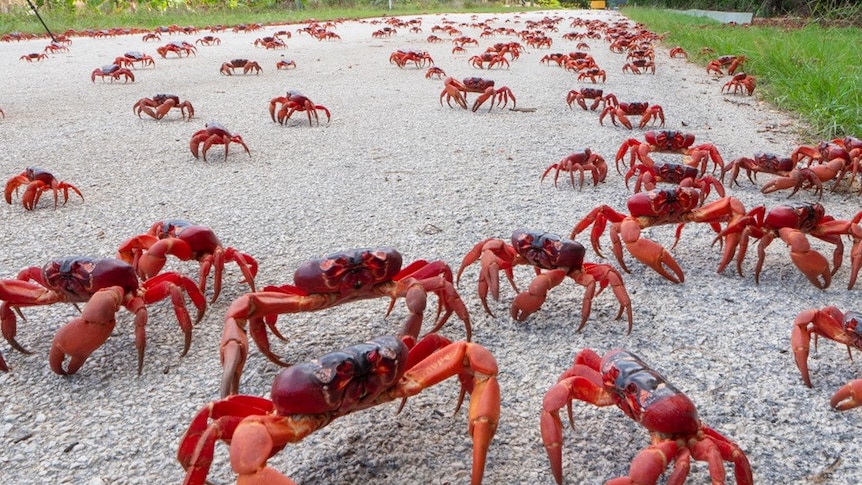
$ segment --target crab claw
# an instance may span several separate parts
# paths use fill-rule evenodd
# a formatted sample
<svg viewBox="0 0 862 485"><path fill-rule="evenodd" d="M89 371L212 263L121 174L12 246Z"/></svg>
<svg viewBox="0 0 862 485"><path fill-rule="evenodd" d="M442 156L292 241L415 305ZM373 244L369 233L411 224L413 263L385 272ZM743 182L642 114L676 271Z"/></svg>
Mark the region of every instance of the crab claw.
<svg viewBox="0 0 862 485"><path fill-rule="evenodd" d="M797 267L809 280L814 286L820 289L824 289L828 288L831 282L831 272L829 268L829 263L823 255L816 251L812 250L804 234L800 231L788 228L781 228L778 233L784 242L790 247L791 253L791 259Z"/></svg>
<svg viewBox="0 0 862 485"><path fill-rule="evenodd" d="M636 221L627 220L620 223L618 235L612 227L612 238L614 245L618 247L620 237L628 250L633 256L644 264L650 267L662 276L675 283L682 283L684 279L684 274L680 266L665 248L659 244L648 239L642 239L640 235L641 231Z"/></svg>
<svg viewBox="0 0 862 485"><path fill-rule="evenodd" d="M843 411L862 406L862 379L856 379L841 387L831 398L830 403L833 408L839 411Z"/></svg>

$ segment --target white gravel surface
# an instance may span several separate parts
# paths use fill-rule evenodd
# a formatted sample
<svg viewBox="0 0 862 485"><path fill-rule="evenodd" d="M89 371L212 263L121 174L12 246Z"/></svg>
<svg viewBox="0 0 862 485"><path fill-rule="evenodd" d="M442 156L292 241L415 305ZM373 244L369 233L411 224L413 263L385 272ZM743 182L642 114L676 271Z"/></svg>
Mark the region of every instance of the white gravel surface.
<svg viewBox="0 0 862 485"><path fill-rule="evenodd" d="M350 20L334 28L343 40L321 42L295 32L284 51L256 48L252 42L285 26L249 33L219 33L221 46L200 47L196 57L160 59L139 34L99 39L75 38L70 50L31 64L17 58L43 49L45 40L0 44L0 108L0 171L7 179L34 164L79 187L85 196L55 210L45 197L35 211L25 211L18 200L0 206L0 278L12 278L23 268L67 255L113 256L119 243L164 218L183 218L214 228L224 243L252 255L260 261L259 286L289 283L301 262L347 248L392 245L406 259L444 260L455 269L476 242L524 227L566 235L589 210L602 202L623 211L630 192L612 167L606 182L579 190L538 180L546 166L587 146L611 162L619 144L643 131L598 124L598 113L566 108L566 92L589 85L563 69L539 63L543 54L576 50L575 42L561 39L573 18L621 20L616 12L559 11L474 17L521 31L527 18L561 17L551 50L528 49L507 70L479 71L466 60L493 43L518 39L496 36L453 56L450 42L430 44L424 40L445 18L463 23L463 34L480 38L469 15L423 16L422 34L400 29L392 38L372 39L380 25ZM484 484L553 484L538 428L542 397L579 350L623 347L638 354L696 402L703 421L737 442L748 455L758 484L861 484L859 410L838 413L827 402L834 390L862 373L845 348L824 339L810 360L814 389L803 386L789 347L791 323L800 310L832 304L849 311L858 303L858 289L847 291L848 260L825 291L816 289L792 265L784 243L770 245L759 286L753 281L753 255L741 277L731 270L716 274L720 253L707 226L690 225L673 253L687 273L684 284L673 284L627 255L633 273L623 275L634 306L634 328L629 336L610 291L596 298L588 325L576 334L583 289L570 281L553 290L544 307L523 324L507 316L514 292L505 286L492 318L483 312L476 290L477 267L467 268L459 289L472 314L474 340L491 350L499 362L503 415L488 457ZM75 376L60 377L49 370L47 355L54 332L78 312L70 304L25 309L17 339L34 353L26 356L2 341L0 349L12 370L0 376L0 484L181 483L183 472L175 457L179 439L196 410L219 395L219 341L225 309L246 290L236 266L228 266L223 294L195 330L190 352L181 358L182 337L168 302L152 304L143 374L137 377L131 315L120 311L115 332ZM471 457L465 410L453 416L459 385L451 379L411 400L399 415L395 403L345 417L274 457L269 463L302 484L387 483L469 483ZM611 53L605 40L589 40L592 54L608 74L603 88L623 101L647 101L664 106L668 129L681 129L717 146L726 162L761 150L786 154L807 139L803 126L754 97L720 94L723 82L684 60L668 58L672 37L656 51L656 75L623 74L624 55ZM575 430L565 430L564 470L567 483L598 483L626 473L632 457L650 442L646 431L617 410L575 403ZM279 320L290 343L274 343L274 351L297 362L395 330L406 312L402 303L385 320L386 301L373 300ZM424 78L425 70L389 64L389 55L398 48L427 49L438 66L454 77L485 76L511 88L522 111L452 109L437 102L443 82ZM332 111L331 124L311 127L300 115L283 127L269 120L268 101L292 88ZM233 145L227 161L214 149L207 164L191 157L189 137L213 119L245 137L251 157ZM155 68L135 69L135 83L90 82L90 72L130 49L156 56ZM134 101L166 91L194 103L197 118L138 119L131 111ZM241 385L244 392L265 397L278 368L252 347ZM830 214L846 220L860 210L857 194L826 192L822 201ZM743 177L741 186L728 191L748 207L784 203L785 194L764 195ZM264 66L261 75L219 76L220 63L241 56ZM226 447L219 445L210 477L213 483L232 482ZM670 248L674 229L660 226L644 234ZM689 483L709 482L706 464L695 463ZM169 267L197 277L197 263L172 261ZM464 339L463 327L455 320L442 331L453 339ZM282 56L296 60L297 69L277 72L274 65ZM517 278L525 288L532 270L518 267ZM599 258L588 246L587 261L617 263ZM814 247L829 254L829 246L813 240ZM812 194L801 193L794 200L813 200ZM196 37L174 35L161 42Z"/></svg>

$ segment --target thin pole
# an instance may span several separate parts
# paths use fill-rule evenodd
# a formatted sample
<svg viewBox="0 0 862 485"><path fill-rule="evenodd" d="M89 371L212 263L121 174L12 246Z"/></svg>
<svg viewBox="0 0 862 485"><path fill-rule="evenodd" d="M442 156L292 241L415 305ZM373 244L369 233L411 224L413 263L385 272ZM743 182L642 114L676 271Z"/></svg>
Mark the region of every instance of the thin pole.
<svg viewBox="0 0 862 485"><path fill-rule="evenodd" d="M27 2L47 32L51 38L53 42L57 42L57 41L54 35L50 30L38 12L35 5L30 1L32 0L27 0Z"/></svg>

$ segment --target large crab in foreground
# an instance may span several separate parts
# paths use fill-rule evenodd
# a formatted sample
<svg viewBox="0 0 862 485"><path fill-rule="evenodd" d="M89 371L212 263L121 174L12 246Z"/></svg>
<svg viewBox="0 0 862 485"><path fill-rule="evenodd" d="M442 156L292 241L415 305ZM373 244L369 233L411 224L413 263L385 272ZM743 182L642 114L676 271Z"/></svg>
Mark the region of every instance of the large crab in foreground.
<svg viewBox="0 0 862 485"><path fill-rule="evenodd" d="M630 167L634 166L636 160L649 166L653 165L654 161L650 158L649 153L671 153L680 154L691 158L685 164L699 168L701 173L706 173L708 162L712 161L714 165L713 172L718 168L723 170L724 164L723 159L715 146L709 143L701 144L694 146L695 135L673 130L651 130L644 133L644 142L631 138L622 143L617 152L615 160L618 172L623 173L620 169L620 162L624 160L626 153L630 155Z"/></svg>
<svg viewBox="0 0 862 485"><path fill-rule="evenodd" d="M675 246L684 225L691 222L709 224L717 234L721 232L720 223L734 221L745 216L746 212L742 202L732 197L725 197L701 206L701 192L695 188L679 186L671 189L656 189L632 195L627 202L629 214L622 214L606 205L596 207L574 226L570 238L574 238L592 224L591 240L595 252L601 256L599 240L608 222L612 223L610 231L613 252L620 265L626 272L630 272L623 259L623 244L634 257L670 281L680 283L684 281L684 274L679 265L666 249L656 242L641 237L641 230L648 227L677 223ZM727 239L720 269L724 267L733 257L733 251L740 236L738 231L729 233L722 240Z"/></svg>
<svg viewBox="0 0 862 485"><path fill-rule="evenodd" d="M283 125L286 123L295 112L306 112L310 127L314 120L319 126L319 120L318 111L322 111L327 116L327 125L330 121L331 115L327 107L315 103L298 91L290 90L283 96L276 97L270 100L269 109L270 114L273 121Z"/></svg>
<svg viewBox="0 0 862 485"><path fill-rule="evenodd" d="M181 101L178 95L167 94L158 94L150 98L140 98L133 106L133 111L140 119L142 112L157 120L161 120L165 116L173 109L179 109L183 119L190 121L194 116L194 109L192 104L188 101Z"/></svg>
<svg viewBox="0 0 862 485"><path fill-rule="evenodd" d="M204 293L209 272L214 269L212 304L216 301L221 291L223 270L226 262L235 262L244 276L243 282L248 284L251 291L255 291L254 279L258 269L258 263L254 258L231 247L224 247L211 228L182 220L172 219L159 221L153 224L145 234L135 236L123 242L118 251L118 258L133 265L140 276L145 279L152 278L160 272L166 263L168 255L172 255L183 261L194 260L200 262L199 281L199 289Z"/></svg>
<svg viewBox="0 0 862 485"><path fill-rule="evenodd" d="M818 203L799 202L799 203L779 205L767 211L764 206L755 207L744 217L740 218L729 224L719 236L723 237L732 233L739 233L741 237L734 238L728 250L734 251L738 240L737 271L742 274L741 265L746 254L749 238L760 239L757 252L758 256L755 272L755 280L758 284L765 257L766 249L774 239L779 238L789 246L791 260L815 287L822 289L829 287L832 277L842 265L844 246L841 238L846 235L853 239L851 254L851 268L848 289L852 289L862 265L862 228L858 224L858 219L850 220L838 220L826 213L824 206ZM835 246L832 271L824 256L810 246L807 236L812 236Z"/></svg>
<svg viewBox="0 0 862 485"><path fill-rule="evenodd" d="M580 187L582 187L584 182L584 172L589 171L592 175L593 185L595 186L604 181L607 174L607 165L603 157L591 151L591 148L585 148L583 151L575 152L565 157L559 161L548 166L543 173L540 179L541 182L551 171L555 171L554 180L554 186L557 187L558 178L561 171L569 171L571 184L574 189L575 183L574 172L579 172Z"/></svg>
<svg viewBox="0 0 862 485"><path fill-rule="evenodd" d="M17 326L15 313L20 313L20 307L51 305L57 303L85 303L80 316L73 319L58 330L54 337L49 354L50 367L55 373L63 375L76 373L90 355L110 337L115 325L115 315L122 306L135 315L135 339L138 356L138 374L141 373L146 343L147 305L171 297L177 319L185 335L183 355L188 351L191 341L192 325L201 319L206 308L206 299L192 280L176 273L165 273L144 281L139 280L132 266L120 260L83 257L69 257L50 261L42 267L32 267L22 270L15 279L0 280L0 315L3 336L12 347L24 353L31 353L15 340ZM193 323L184 304L186 293L199 311ZM0 370L9 370L0 357ZM68 356L68 366L63 367Z"/></svg>
<svg viewBox="0 0 862 485"><path fill-rule="evenodd" d="M489 290L494 300L499 300L499 271L503 270L512 287L518 294L512 302L510 314L516 321L523 321L540 308L546 299L548 291L562 283L568 277L586 289L583 299L579 331L584 327L591 312L593 298L610 286L620 304L617 320L625 313L628 321L628 332L632 327L632 305L621 276L611 265L584 262L585 248L578 242L562 238L555 234L535 232L521 229L513 232L510 245L501 239L489 238L479 242L465 256L458 271L456 281L460 280L460 276L465 268L477 261L481 261L478 283L478 291L483 307L489 315L493 315L487 303ZM535 269L536 275L526 291L520 293L514 281L513 268L519 265L529 265Z"/></svg>
<svg viewBox="0 0 862 485"><path fill-rule="evenodd" d="M84 200L84 198L79 189L73 185L59 180L51 173L43 169L36 167L28 167L21 173L11 178L6 183L4 193L7 204L12 204L12 192L17 193L19 187L26 186L22 199L22 204L25 210L33 210L44 192L51 190L54 196L54 207L57 208L59 191L63 191L64 205L67 203L70 190L74 192Z"/></svg>
<svg viewBox="0 0 862 485"><path fill-rule="evenodd" d="M453 285L451 268L444 262L418 260L402 269L402 255L392 247L349 249L305 262L294 273L294 283L280 286L266 286L263 291L248 293L235 300L227 310L221 344L221 352L223 368L222 396L237 393L242 370L248 350L248 341L245 329L247 325L258 348L272 361L280 365L289 365L270 350L267 328L277 337L286 341L276 327L277 315L317 311L360 300L386 297L390 299L387 316L398 298L404 297L409 314L398 335L418 335L423 322L428 292L438 296L437 323L429 333L437 332L454 312L464 323L468 342L472 331L468 311Z"/></svg>
<svg viewBox="0 0 862 485"><path fill-rule="evenodd" d="M509 100L512 100L514 109L516 103L516 99L511 90L505 86L499 88L495 88L495 81L476 77L465 78L462 82L451 77L447 77L444 81L444 88L440 95L440 101L441 105L445 96L447 104L451 107L451 100L455 100L456 103L464 109L468 109L466 98L466 93L479 93L480 95L475 101L472 107L472 111L476 112L482 104L490 99L490 103L489 112L495 105L505 109Z"/></svg>
<svg viewBox="0 0 862 485"><path fill-rule="evenodd" d="M250 152L248 147L240 135L231 133L226 127L220 123L212 121L205 124L205 128L194 133L190 141L190 150L194 157L198 158L201 152L204 161L207 161L206 155L211 146L216 145L224 145L225 149L224 154L226 160L230 143L239 143L245 150L250 157ZM203 145L202 150L199 149Z"/></svg>
<svg viewBox="0 0 862 485"><path fill-rule="evenodd" d="M456 374L462 384L456 412L460 408L464 395L470 393L468 433L474 438L471 485L480 485L484 474L487 452L496 431L500 414L500 393L497 379L498 367L492 354L479 345L462 341L453 343L437 334L430 334L413 347L394 336L384 336L330 353L311 361L294 365L282 371L274 380L270 394L271 400L247 395L234 395L208 404L197 413L180 441L178 459L186 472L185 485L204 485L212 461L216 442L221 440L229 444L232 467L240 483L294 484L294 482L265 463L289 444L298 442L341 416L396 400L402 401Z"/></svg>
<svg viewBox="0 0 862 485"><path fill-rule="evenodd" d="M592 350L584 349L575 356L573 364L545 394L540 422L542 437L556 482L563 484L563 429L560 411L565 405L573 428L572 401L578 400L600 407L615 406L650 432L651 444L633 459L628 475L610 480L606 485L655 485L672 463L673 469L666 483L680 485L687 479L692 459L708 462L712 484L725 484L726 471L723 462L732 462L737 485L750 485L754 483L751 467L743 450L735 443L700 421L694 402L634 354L622 349L612 350L602 357Z"/></svg>
<svg viewBox="0 0 862 485"><path fill-rule="evenodd" d="M822 337L847 346L848 352L852 358L851 349L862 350L862 313L851 311L843 312L834 306L828 306L821 309L812 308L801 311L795 319L791 335L791 345L797 367L806 386L813 387L810 378L808 364L811 337ZM831 407L840 410L848 410L862 405L862 379L857 379L850 382L838 390L831 398Z"/></svg>
<svg viewBox="0 0 862 485"><path fill-rule="evenodd" d="M102 79L103 81L108 77L112 82L115 80L124 79L124 83L131 81L131 83L135 81L134 73L129 69L120 67L118 64L109 64L91 71L91 78L93 83L97 77Z"/></svg>

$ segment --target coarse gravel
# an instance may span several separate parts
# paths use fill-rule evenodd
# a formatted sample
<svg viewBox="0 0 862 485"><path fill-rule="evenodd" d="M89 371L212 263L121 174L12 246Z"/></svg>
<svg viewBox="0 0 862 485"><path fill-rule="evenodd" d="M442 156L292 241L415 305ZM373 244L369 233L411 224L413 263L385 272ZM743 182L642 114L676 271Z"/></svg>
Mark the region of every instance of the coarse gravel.
<svg viewBox="0 0 862 485"><path fill-rule="evenodd" d="M0 44L0 109L0 173L8 178L35 164L83 191L55 211L48 196L32 211L24 211L18 198L0 206L0 278L11 279L24 268L69 255L113 257L120 242L167 218L182 218L212 227L224 243L259 260L258 286L287 284L302 261L350 248L393 245L409 260L442 260L456 270L471 247L487 237L505 238L521 226L565 235L593 208L603 203L622 211L631 192L613 167L616 150L629 137L643 140L643 131L598 124L598 114L565 105L568 90L593 86L566 70L539 62L547 53L575 51L576 42L562 39L574 18L625 20L618 12L572 10L489 15L423 15L420 34L401 29L388 39L371 37L384 24L348 20L334 27L342 40L318 41L290 26L269 26L260 32L218 33L222 45L198 48L196 57L163 59L138 35L74 39L70 50L30 64L17 58L45 47L45 39ZM732 268L716 273L721 255L708 225L690 224L671 252L685 270L685 283L672 284L625 253L630 272L623 275L634 309L633 332L615 318L618 306L610 291L596 297L588 324L576 333L584 289L569 280L553 290L542 308L522 324L508 317L514 292L504 283L492 317L484 312L477 293L478 264L465 270L458 288L473 320L473 340L491 350L499 363L502 406L499 428L489 450L484 484L553 484L538 425L543 395L583 347L602 353L619 346L636 353L696 402L702 421L735 441L748 454L757 484L862 484L859 411L833 412L828 403L833 391L862 374L843 346L824 339L809 358L814 388L803 386L789 346L791 323L800 310L833 305L848 311L857 306L859 288L848 290L849 250L829 289L818 290L791 264L787 248L778 240L767 249L759 285L753 279L755 252L746 259L742 277ZM54 332L78 312L71 304L22 309L17 341L34 352L26 355L1 342L0 349L11 369L0 378L0 484L157 484L182 482L183 470L175 458L179 441L195 411L219 396L221 323L228 305L247 290L235 265L228 265L222 295L195 328L190 351L181 358L182 336L168 302L151 303L144 368L138 377L131 315L121 310L114 333L75 376L61 377L49 370L47 355ZM450 379L409 400L400 414L396 402L342 418L268 461L301 484L469 484L471 452L465 409L453 415L458 393L457 379ZM626 55L611 53L605 40L588 40L590 52L608 76L601 88L626 102L647 101L664 107L667 129L683 130L717 147L726 162L761 150L785 155L811 138L798 120L753 97L720 93L729 76L716 77L682 58L669 58L673 35L656 48L656 74L622 73ZM594 484L625 474L634 455L650 443L647 432L616 409L574 403L574 429L564 429L565 483ZM386 301L372 300L278 319L289 342L272 341L274 352L296 362L394 331L407 312L401 301L386 319ZM512 89L519 109L464 110L439 104L442 80L424 78L425 69L390 64L389 55L398 48L427 49L437 65L456 78L484 76ZM509 69L477 70L466 60L494 43L518 40L511 36L479 38L478 20L518 30L543 17L561 18L551 49L526 49ZM574 190L564 178L557 186L539 177L547 166L588 146L611 166L606 182ZM300 112L282 126L269 119L268 102L293 88L332 111L332 122L312 127ZM250 156L233 144L226 160L217 146L203 163L189 153L189 137L215 119L246 139ZM132 114L133 102L160 93L173 93L195 105L196 117L188 123L174 113L160 121ZM134 69L135 83L91 81L90 72L129 50L154 55L155 67ZM252 346L240 387L242 392L265 397L279 369ZM755 185L744 178L727 192L748 207L786 203L786 192L763 196L758 187L773 177L761 175ZM464 34L481 40L465 54L453 54L451 41L433 44L424 39L445 20L456 21ZM825 192L821 201L834 217L848 220L860 209L856 192ZM264 69L259 75L219 76L219 65L236 57L257 60ZM254 47L254 40L286 27L294 32L285 51ZM213 484L232 482L226 446L219 444L210 477ZM595 254L583 232L588 261L616 265L607 234L601 238L605 259ZM661 225L642 234L671 248L674 228ZM693 463L689 483L709 482L706 463ZM197 277L197 263L171 260L167 268ZM452 339L464 339L463 325L455 318L440 331ZM298 68L279 72L273 66L282 58L295 60ZM514 274L523 289L533 270L519 266ZM163 37L194 42L205 33ZM814 239L811 246L829 255L832 247ZM814 194L802 191L791 200L815 201Z"/></svg>

